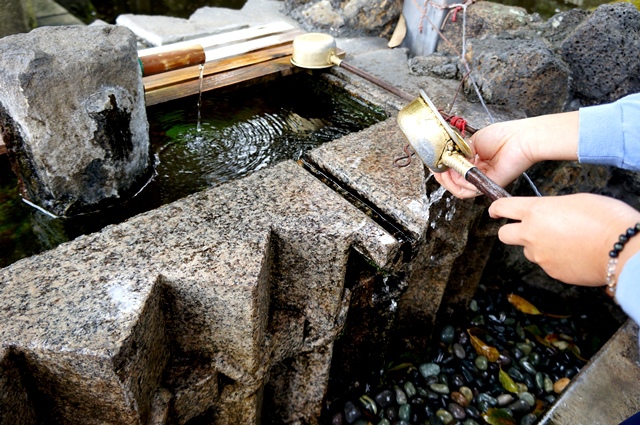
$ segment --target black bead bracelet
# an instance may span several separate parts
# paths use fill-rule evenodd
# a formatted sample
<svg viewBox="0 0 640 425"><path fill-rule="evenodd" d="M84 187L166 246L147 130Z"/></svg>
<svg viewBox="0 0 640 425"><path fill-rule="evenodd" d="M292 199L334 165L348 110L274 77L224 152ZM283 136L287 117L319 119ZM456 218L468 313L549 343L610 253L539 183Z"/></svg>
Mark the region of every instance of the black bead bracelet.
<svg viewBox="0 0 640 425"><path fill-rule="evenodd" d="M615 278L615 272L618 261L619 254L623 249L626 243L634 236L640 232L640 223L636 223L635 226L631 227L624 233L619 236L618 241L613 245L613 249L609 253L609 259L606 271L606 291L611 297L615 298L615 293L617 282Z"/></svg>

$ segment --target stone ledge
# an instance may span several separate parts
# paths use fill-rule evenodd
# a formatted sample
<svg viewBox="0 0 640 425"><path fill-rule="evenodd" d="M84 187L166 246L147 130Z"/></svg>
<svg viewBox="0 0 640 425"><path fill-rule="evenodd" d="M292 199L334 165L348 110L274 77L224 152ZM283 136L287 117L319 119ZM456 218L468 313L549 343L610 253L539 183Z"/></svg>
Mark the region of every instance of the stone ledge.
<svg viewBox="0 0 640 425"><path fill-rule="evenodd" d="M49 400L48 407L42 406L28 388L23 396L32 402L14 415L24 415L31 410L70 423L84 416L114 423L138 423L151 414L151 407L166 367L175 367L175 359L186 353L211 363L217 373L226 375L233 383L220 388L222 409L250 414L260 404L252 401L273 361L304 352L307 357L321 350L314 362L320 369L299 370L297 392L324 380L305 379L306 374L326 376L332 353L326 347L338 332L333 328L343 322L345 290L342 285L350 249L356 248L382 268L390 266L397 253L398 242L367 217L291 161L236 182L202 192L91 235L84 236L48 252L19 261L0 271L0 303L0 346L25 360L17 366ZM298 326L268 328L270 314L279 310L297 312L304 317L304 334ZM303 398L300 404L317 410L321 400ZM269 330L280 329L271 341L266 349ZM319 413L300 410L309 417ZM212 391L206 384L202 391ZM229 407L240 402L240 408Z"/></svg>
<svg viewBox="0 0 640 425"><path fill-rule="evenodd" d="M170 44L223 33L249 27L244 23L238 23L231 21L224 25L220 26L213 26L209 25L205 22L192 22L186 19L164 16L157 16L124 14L119 16L116 21L118 25L127 27L138 37L151 46L162 46Z"/></svg>
<svg viewBox="0 0 640 425"><path fill-rule="evenodd" d="M630 318L590 361L574 379L550 411L540 420L539 424L550 425L579 424L602 425L617 424L640 411L640 360L638 350L638 326Z"/></svg>

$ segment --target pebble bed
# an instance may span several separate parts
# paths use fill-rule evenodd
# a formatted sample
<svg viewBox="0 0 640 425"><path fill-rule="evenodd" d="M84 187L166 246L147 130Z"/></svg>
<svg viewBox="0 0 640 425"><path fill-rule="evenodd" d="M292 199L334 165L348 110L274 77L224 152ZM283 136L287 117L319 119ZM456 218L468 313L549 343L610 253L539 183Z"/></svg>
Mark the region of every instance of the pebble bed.
<svg viewBox="0 0 640 425"><path fill-rule="evenodd" d="M585 357L594 354L615 329L615 324L603 334L592 322L599 319L582 312L571 312L571 303L558 304L553 307L564 311L539 311L538 306L544 305L544 298L526 293L524 285L513 289L511 293L502 288L488 288L481 284L463 319L454 324L453 321L440 327L431 354L422 361L397 361L381 373L380 385L373 388L368 384L364 391L355 389L346 399L341 400L331 417L331 425L353 424L358 425L449 425L453 424L530 425L536 423L543 413L550 407L587 361Z"/></svg>

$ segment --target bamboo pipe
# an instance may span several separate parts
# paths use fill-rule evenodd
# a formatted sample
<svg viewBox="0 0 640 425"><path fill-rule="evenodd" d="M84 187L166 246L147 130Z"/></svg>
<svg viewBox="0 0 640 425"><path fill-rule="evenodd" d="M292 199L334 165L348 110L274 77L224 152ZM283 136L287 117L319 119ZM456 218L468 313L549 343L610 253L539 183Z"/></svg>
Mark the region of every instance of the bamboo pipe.
<svg viewBox="0 0 640 425"><path fill-rule="evenodd" d="M204 48L200 45L184 46L176 50L165 51L148 55L143 55L139 56L139 61L143 76L147 76L157 74L168 71L205 63L206 59Z"/></svg>

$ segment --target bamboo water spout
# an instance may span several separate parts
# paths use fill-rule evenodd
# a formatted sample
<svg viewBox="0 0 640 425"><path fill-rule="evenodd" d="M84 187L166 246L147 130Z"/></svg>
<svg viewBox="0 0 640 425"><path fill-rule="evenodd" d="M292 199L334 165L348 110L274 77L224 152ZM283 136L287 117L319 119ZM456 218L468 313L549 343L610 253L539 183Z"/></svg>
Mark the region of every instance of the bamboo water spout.
<svg viewBox="0 0 640 425"><path fill-rule="evenodd" d="M205 63L206 57L204 48L200 45L191 45L193 46L182 47L175 50L164 51L147 55L139 55L139 61L143 76L148 76L172 70L183 68L194 65L200 65Z"/></svg>

